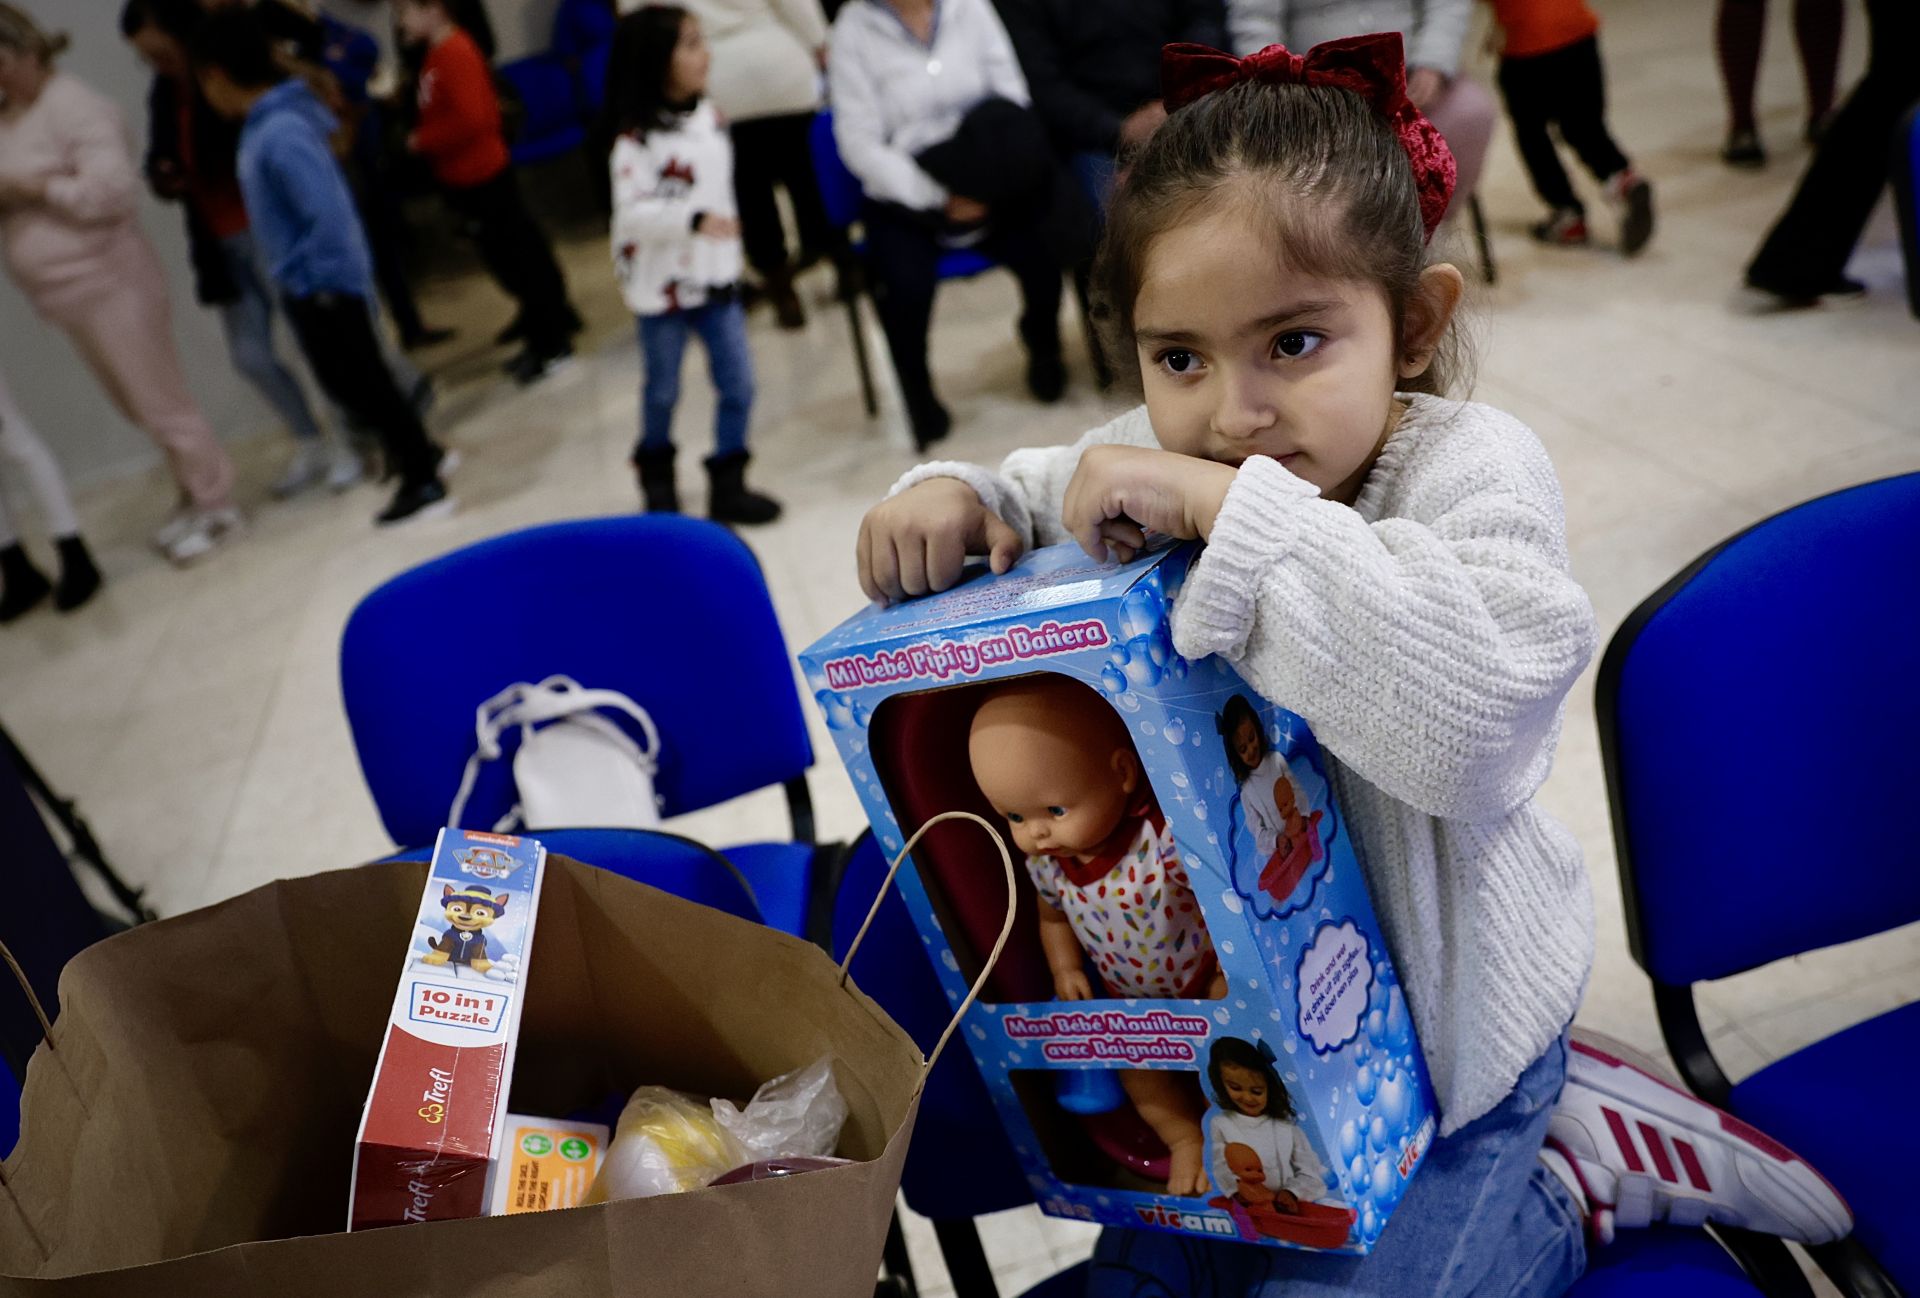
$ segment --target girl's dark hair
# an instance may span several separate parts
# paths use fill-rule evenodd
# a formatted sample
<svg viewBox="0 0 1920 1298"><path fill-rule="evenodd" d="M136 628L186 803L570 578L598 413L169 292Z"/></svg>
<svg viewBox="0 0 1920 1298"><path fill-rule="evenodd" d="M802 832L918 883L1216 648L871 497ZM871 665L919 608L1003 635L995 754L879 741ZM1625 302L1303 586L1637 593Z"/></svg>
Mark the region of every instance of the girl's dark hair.
<svg viewBox="0 0 1920 1298"><path fill-rule="evenodd" d="M245 7L210 12L194 33L189 50L194 67L219 69L236 85L244 89L258 89L279 84L288 76L276 56L271 40L253 12Z"/></svg>
<svg viewBox="0 0 1920 1298"><path fill-rule="evenodd" d="M650 4L624 16L616 26L610 55L607 95L608 138L631 133L644 138L650 131L671 128L676 117L689 106L669 104L667 86L672 56L688 12L678 5Z"/></svg>
<svg viewBox="0 0 1920 1298"><path fill-rule="evenodd" d="M120 30L123 37L130 39L150 25L181 43L189 41L206 13L197 0L127 0L120 14Z"/></svg>
<svg viewBox="0 0 1920 1298"><path fill-rule="evenodd" d="M1335 278L1363 279L1378 284L1387 295L1396 334L1404 334L1408 304L1430 260L1411 165L1390 125L1359 95L1337 87L1245 82L1208 94L1171 114L1140 151L1115 194L1094 277L1097 315L1115 372L1135 373L1134 308L1153 240L1215 203L1256 203L1259 219L1268 228L1275 253L1297 271ZM1406 390L1446 395L1465 359L1457 327L1450 325L1423 374L1397 384Z"/></svg>
<svg viewBox="0 0 1920 1298"><path fill-rule="evenodd" d="M1236 785L1244 783L1252 771L1239 757L1234 741L1234 733L1242 722L1252 722L1260 735L1263 748L1269 747L1264 730L1260 725L1258 714L1252 702L1243 695L1237 694L1229 699L1215 719L1217 733L1223 740L1225 751Z"/></svg>
<svg viewBox="0 0 1920 1298"><path fill-rule="evenodd" d="M1262 1075L1268 1086L1268 1106L1264 1116L1283 1121L1293 1121L1297 1114L1290 1095L1278 1075L1271 1050L1263 1045L1257 1046L1242 1038L1224 1037L1214 1043L1209 1053L1208 1078L1216 1107L1228 1113L1239 1112L1228 1094L1223 1079L1223 1067L1233 1065Z"/></svg>

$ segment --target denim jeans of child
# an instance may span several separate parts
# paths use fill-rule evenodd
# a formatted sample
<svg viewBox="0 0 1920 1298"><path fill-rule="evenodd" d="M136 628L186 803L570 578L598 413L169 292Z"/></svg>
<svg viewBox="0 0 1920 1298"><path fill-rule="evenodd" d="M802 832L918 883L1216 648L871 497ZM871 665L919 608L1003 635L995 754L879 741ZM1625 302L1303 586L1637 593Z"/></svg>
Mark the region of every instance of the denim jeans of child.
<svg viewBox="0 0 1920 1298"><path fill-rule="evenodd" d="M689 334L698 334L707 353L710 373L716 391L714 455L725 456L746 450L753 391L753 367L746 331L744 308L736 295L697 307L638 317L638 333L645 368L641 408L642 433L637 451L656 451L670 448L673 415L679 398L682 361Z"/></svg>
<svg viewBox="0 0 1920 1298"><path fill-rule="evenodd" d="M1587 1266L1581 1214L1562 1185L1538 1161L1548 1117L1565 1081L1567 1062L1564 1037L1530 1066L1501 1105L1461 1130L1436 1141L1370 1255L1358 1258L1197 1239L1170 1234L1109 1229L1102 1234L1093 1255L1088 1294L1093 1298L1291 1298L1295 1295L1394 1298L1558 1298Z"/></svg>

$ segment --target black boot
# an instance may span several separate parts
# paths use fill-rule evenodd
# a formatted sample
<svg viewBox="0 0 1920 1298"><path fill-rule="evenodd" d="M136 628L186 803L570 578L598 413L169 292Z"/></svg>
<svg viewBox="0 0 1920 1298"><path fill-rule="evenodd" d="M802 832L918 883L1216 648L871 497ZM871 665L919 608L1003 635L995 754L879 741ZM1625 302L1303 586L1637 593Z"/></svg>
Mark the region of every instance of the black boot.
<svg viewBox="0 0 1920 1298"><path fill-rule="evenodd" d="M792 269L784 267L766 279L765 291L774 308L778 324L781 329L790 331L802 329L806 324L806 314L794 288Z"/></svg>
<svg viewBox="0 0 1920 1298"><path fill-rule="evenodd" d="M60 574L54 590L55 607L62 612L73 611L85 604L100 589L102 578L82 538L75 534L58 539L57 543L61 566Z"/></svg>
<svg viewBox="0 0 1920 1298"><path fill-rule="evenodd" d="M674 466L676 451L672 446L662 450L643 450L636 452L633 462L637 468L644 506L648 513L680 513Z"/></svg>
<svg viewBox="0 0 1920 1298"><path fill-rule="evenodd" d="M0 550L0 624L12 622L38 605L51 592L52 587L45 577L33 564L22 547L17 542Z"/></svg>
<svg viewBox="0 0 1920 1298"><path fill-rule="evenodd" d="M756 524L769 523L778 518L782 510L780 503L745 486L744 477L750 455L743 451L723 456L716 456L705 461L710 481L709 516L716 521L727 523Z"/></svg>

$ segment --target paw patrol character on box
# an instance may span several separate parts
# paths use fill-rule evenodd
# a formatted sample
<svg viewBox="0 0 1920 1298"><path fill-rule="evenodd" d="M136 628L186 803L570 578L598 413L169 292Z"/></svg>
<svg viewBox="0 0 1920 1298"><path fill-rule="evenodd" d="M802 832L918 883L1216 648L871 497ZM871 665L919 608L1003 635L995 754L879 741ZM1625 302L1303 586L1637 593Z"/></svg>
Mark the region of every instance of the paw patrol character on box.
<svg viewBox="0 0 1920 1298"><path fill-rule="evenodd" d="M484 885L474 884L456 890L452 885L443 886L443 910L448 926L443 936L428 943L431 949L420 958L427 965L469 966L474 972L484 974L493 967L484 931L504 913L509 899L508 892L495 894Z"/></svg>
<svg viewBox="0 0 1920 1298"><path fill-rule="evenodd" d="M1039 931L1059 1000L1126 998L1221 998L1227 991L1213 945L1173 839L1119 715L1088 687L1049 673L998 686L976 712L968 743L973 772L983 794L1008 823L1041 901ZM1190 1196L1207 1191L1200 1121L1202 1106L1185 1078L1165 1071L1129 1069L1119 1073L1127 1097L1169 1150L1168 1194Z"/></svg>

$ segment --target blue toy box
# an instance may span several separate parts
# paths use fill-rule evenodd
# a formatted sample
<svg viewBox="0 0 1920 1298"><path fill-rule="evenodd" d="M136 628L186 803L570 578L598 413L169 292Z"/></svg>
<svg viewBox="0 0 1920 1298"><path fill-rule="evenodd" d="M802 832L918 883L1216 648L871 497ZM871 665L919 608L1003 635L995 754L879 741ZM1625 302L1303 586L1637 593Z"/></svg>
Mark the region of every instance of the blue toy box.
<svg viewBox="0 0 1920 1298"><path fill-rule="evenodd" d="M1357 1254L1370 1252L1432 1139L1437 1119L1423 1059L1315 740L1300 717L1257 696L1223 660L1187 661L1172 650L1169 609L1198 546L1161 547L1124 566L1096 565L1071 544L1029 553L1005 576L976 572L951 591L886 609L867 608L801 654L801 664L883 848L893 856L912 831L938 812L966 808L998 822L967 764L968 728L986 682L1050 671L1092 687L1123 719L1202 912L1228 991L1223 999L1057 1001L1035 931L1039 897L1022 870L1015 936L963 1031L1042 1209L1055 1216ZM930 831L898 878L950 1002L959 1005L1006 915L999 861L975 826L949 822ZM1125 1102L1114 1069L1183 1070L1203 1092L1209 1194L1194 1199L1165 1194L1165 1148ZM1227 1089L1209 1072L1215 1049L1242 1060L1255 1051L1291 1101L1292 1119L1227 1110ZM1295 1203L1277 1211L1223 1168L1228 1144L1242 1157L1254 1146L1291 1160ZM1262 759L1252 766L1227 751L1238 724L1258 725ZM1276 814L1285 785L1292 805Z"/></svg>

